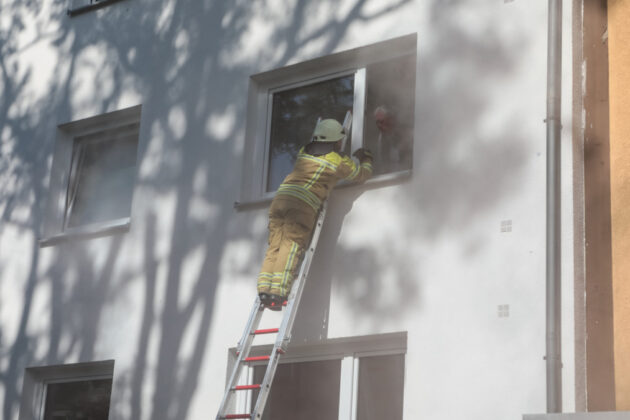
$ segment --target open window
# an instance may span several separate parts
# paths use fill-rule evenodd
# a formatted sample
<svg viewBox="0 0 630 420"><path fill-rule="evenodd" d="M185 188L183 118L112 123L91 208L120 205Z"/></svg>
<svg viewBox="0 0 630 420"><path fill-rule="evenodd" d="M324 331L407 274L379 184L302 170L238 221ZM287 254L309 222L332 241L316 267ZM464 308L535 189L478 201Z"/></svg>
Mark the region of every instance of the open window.
<svg viewBox="0 0 630 420"><path fill-rule="evenodd" d="M285 176L290 172L300 148L309 142L318 118L333 118L342 123L347 111L351 111L353 116L350 138L345 152L349 154L361 147L369 148L375 155L374 174L376 179L409 173L413 166L414 122L416 66L416 34L334 54L256 75L251 77L246 140L246 158L241 201L245 203L271 197Z"/></svg>

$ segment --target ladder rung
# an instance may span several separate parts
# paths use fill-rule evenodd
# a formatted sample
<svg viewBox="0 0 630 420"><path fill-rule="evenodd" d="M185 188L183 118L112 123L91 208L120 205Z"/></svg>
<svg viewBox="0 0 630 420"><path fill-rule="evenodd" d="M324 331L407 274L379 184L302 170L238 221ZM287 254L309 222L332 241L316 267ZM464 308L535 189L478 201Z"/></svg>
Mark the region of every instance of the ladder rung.
<svg viewBox="0 0 630 420"><path fill-rule="evenodd" d="M249 357L244 360L247 362L260 361L269 360L270 358L270 356L256 356L252 357Z"/></svg>
<svg viewBox="0 0 630 420"><path fill-rule="evenodd" d="M251 419L251 414L227 414L227 415L220 417L220 419Z"/></svg>
<svg viewBox="0 0 630 420"><path fill-rule="evenodd" d="M255 385L239 385L234 387L235 392L236 391L241 390L245 390L260 389L262 385L258 384L253 384Z"/></svg>
<svg viewBox="0 0 630 420"><path fill-rule="evenodd" d="M279 332L279 328L272 328L270 329L263 329L255 330L254 333L255 335L264 334L276 333Z"/></svg>

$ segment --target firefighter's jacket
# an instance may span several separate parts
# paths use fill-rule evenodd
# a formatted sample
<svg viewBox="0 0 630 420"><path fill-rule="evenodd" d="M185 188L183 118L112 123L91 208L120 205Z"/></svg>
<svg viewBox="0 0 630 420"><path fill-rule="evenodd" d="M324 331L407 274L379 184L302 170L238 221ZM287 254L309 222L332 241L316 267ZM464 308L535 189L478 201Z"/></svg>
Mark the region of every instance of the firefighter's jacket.
<svg viewBox="0 0 630 420"><path fill-rule="evenodd" d="M365 158L359 166L348 156L342 156L334 151L316 156L308 153L302 148L299 153L293 171L283 180L271 204L269 214L269 231L268 248L258 278L257 288L259 293L268 293L286 297L291 289L296 270L311 236L318 210L338 180L343 179L358 182L366 180L372 173L371 158Z"/></svg>
<svg viewBox="0 0 630 420"><path fill-rule="evenodd" d="M279 187L276 194L276 198L291 197L296 198L307 204L317 213L321 205L337 182L342 179L360 183L369 178L372 173L372 160L368 158L358 165L349 157L333 151L323 155L316 156L306 153L304 146L299 151L293 171L287 176Z"/></svg>

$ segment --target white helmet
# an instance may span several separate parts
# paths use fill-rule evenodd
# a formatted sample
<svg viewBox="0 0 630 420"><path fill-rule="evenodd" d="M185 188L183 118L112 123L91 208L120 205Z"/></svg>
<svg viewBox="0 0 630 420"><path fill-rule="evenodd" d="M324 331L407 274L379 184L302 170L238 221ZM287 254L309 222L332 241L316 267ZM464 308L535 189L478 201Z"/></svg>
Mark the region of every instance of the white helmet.
<svg viewBox="0 0 630 420"><path fill-rule="evenodd" d="M336 142L343 139L346 135L345 130L341 124L337 121L333 119L326 119L318 122L315 128L313 135L313 142Z"/></svg>

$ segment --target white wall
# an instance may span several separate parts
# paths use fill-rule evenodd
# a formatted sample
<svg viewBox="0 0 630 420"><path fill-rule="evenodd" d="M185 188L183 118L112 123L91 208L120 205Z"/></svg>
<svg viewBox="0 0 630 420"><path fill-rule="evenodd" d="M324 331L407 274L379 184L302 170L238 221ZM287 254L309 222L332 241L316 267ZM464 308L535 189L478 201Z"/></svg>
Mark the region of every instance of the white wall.
<svg viewBox="0 0 630 420"><path fill-rule="evenodd" d="M418 60L414 170L409 181L386 186L346 188L334 192L296 332L298 341L408 331L408 351L406 359L405 419L519 419L521 414L545 411L544 316L546 6L544 1L407 1L383 3L375 0L226 2L129 0L72 19L65 15L66 1L56 0L42 5L16 0L0 0L0 193L0 400L3 419L16 419L24 367L115 358L112 419L200 419L214 416L222 391L229 347L236 345L254 297L256 276L266 240L266 208L233 210L241 181L249 75L331 53L418 32ZM142 103L138 178L129 233L39 247L57 125ZM564 95L564 124L563 197L564 377L566 410L573 409L571 198L570 96ZM571 91L570 34L565 30L564 93ZM497 305L509 304L510 317L498 318ZM512 221L512 232L501 233L501 221ZM570 4L565 4L565 26L570 27Z"/></svg>

